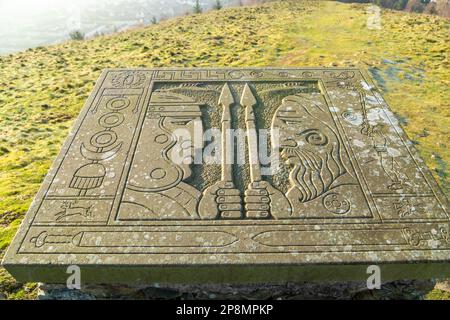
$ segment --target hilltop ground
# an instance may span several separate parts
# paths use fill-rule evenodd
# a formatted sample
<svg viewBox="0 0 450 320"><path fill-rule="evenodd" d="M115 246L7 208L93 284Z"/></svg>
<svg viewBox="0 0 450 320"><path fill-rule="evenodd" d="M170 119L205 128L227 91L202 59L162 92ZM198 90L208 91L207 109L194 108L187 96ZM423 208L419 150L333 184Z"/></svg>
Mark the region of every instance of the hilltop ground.
<svg viewBox="0 0 450 320"><path fill-rule="evenodd" d="M73 41L54 46L38 48L0 58L0 257L10 242L43 179L102 69L118 67L283 66L355 66L367 69L374 79L403 126L446 194L450 195L449 171L450 151L449 59L450 45L450 21L434 16L382 10L382 30L369 30L366 26L366 5L319 1L282 1L255 7L234 8L178 18L117 34L84 41ZM4 270L0 268L0 298L33 298L36 293L35 284L17 284ZM414 297L450 298L449 294L436 289Z"/></svg>

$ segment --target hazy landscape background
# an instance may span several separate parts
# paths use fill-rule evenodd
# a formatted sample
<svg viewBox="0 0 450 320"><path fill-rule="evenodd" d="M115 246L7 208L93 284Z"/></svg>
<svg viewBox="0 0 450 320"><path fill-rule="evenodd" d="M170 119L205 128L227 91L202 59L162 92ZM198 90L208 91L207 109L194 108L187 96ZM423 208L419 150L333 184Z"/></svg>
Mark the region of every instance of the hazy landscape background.
<svg viewBox="0 0 450 320"><path fill-rule="evenodd" d="M86 38L122 31L134 26L151 24L174 17L192 13L196 0L98 0L94 1L78 0L0 0L0 55L18 52L30 48L58 43L70 39L70 32L79 31ZM371 2L381 7L410 12L421 12L450 18L450 0L337 0L341 2L366 3ZM268 1L266 0L219 0L223 7L250 5ZM200 7L205 11L213 8L218 0L199 0Z"/></svg>
<svg viewBox="0 0 450 320"><path fill-rule="evenodd" d="M192 12L195 0L97 0L93 1L83 0L0 0L0 55L16 52L29 48L56 43L69 39L69 34L76 30L81 31L88 38L98 35L121 31L137 25L147 24ZM230 6L252 3L257 1L221 0L221 5ZM200 0L200 4L204 10L211 9L217 0Z"/></svg>

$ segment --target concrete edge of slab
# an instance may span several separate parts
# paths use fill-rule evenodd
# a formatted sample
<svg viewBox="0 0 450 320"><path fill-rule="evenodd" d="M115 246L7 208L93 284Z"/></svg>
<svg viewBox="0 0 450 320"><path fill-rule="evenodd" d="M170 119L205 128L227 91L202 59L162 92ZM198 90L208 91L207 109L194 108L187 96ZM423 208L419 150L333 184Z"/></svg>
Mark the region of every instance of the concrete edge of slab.
<svg viewBox="0 0 450 320"><path fill-rule="evenodd" d="M262 282L266 283L287 281L291 282L300 281L353 281L366 279L373 273L368 271L369 264L331 264L327 265L222 265L212 266L208 265L194 266L122 266L112 265L108 266L86 265L79 266L82 283L100 283L135 284L168 283L257 283ZM400 263L379 264L382 281L405 279L434 279L450 277L450 264L446 262ZM30 282L38 279L45 283L66 283L67 279L72 273L67 273L67 266L63 265L54 266L42 265L25 266L18 264L6 264L2 266L20 282Z"/></svg>

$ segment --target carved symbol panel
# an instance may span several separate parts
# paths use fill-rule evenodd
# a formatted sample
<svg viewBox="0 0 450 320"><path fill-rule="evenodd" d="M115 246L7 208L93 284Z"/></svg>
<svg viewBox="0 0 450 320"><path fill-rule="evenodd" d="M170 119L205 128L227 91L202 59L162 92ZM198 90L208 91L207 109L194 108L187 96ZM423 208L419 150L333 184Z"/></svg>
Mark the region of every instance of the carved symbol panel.
<svg viewBox="0 0 450 320"><path fill-rule="evenodd" d="M381 96L365 75L356 69L247 69L109 70L104 72L34 201L18 234L5 258L5 264L14 274L16 265L33 265L36 270L45 265L85 264L127 266L152 266L168 264L200 265L265 263L272 264L347 264L373 262L448 261L450 246L447 201L400 127ZM57 260L60 254L67 255L67 260Z"/></svg>
<svg viewBox="0 0 450 320"><path fill-rule="evenodd" d="M117 216L118 221L132 220L136 221L201 219L205 220L282 219L362 217L373 218L369 207L338 132L325 99L317 92L313 92L294 86L284 92L278 88L269 89L280 101L279 106L266 105L257 97L258 88L266 83L256 84L224 82L215 84L198 83L188 86L184 83L159 88L153 91L135 151ZM186 182L192 177L193 155L202 154L205 146L203 139L205 130L212 129L210 121L203 119L202 110L214 108L221 114L220 127L220 152L225 155L220 160L221 172L213 183L205 186L195 187ZM258 138L271 140L272 146L280 145L272 153L280 153L282 160L289 171L289 182L279 187L289 190L284 194L270 182L270 177L262 176ZM244 158L248 164L248 179L241 179L242 190L236 186L240 177L233 177L233 170L238 164L227 158L233 147L232 133L241 133L245 141ZM260 114L259 110L273 107L274 111L270 128L268 136L258 135L257 118ZM232 107L244 109L243 128L232 128L232 121L239 123L239 115L234 120L231 111ZM187 158L178 162L173 158L175 149L186 150ZM208 105L220 90L220 95L216 104ZM182 128L187 134L181 137L175 133ZM240 101L235 101L234 96L240 96ZM288 93L297 90L297 95ZM207 169L209 165L199 163ZM201 174L195 178L203 179ZM269 134L277 130L278 134ZM319 91L313 87L311 91Z"/></svg>

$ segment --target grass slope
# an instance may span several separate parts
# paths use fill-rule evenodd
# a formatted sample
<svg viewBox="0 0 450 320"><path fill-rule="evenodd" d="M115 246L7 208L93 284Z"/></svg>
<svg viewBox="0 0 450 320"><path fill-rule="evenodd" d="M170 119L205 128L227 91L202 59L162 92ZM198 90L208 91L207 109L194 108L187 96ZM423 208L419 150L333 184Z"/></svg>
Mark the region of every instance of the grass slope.
<svg viewBox="0 0 450 320"><path fill-rule="evenodd" d="M365 26L368 16L365 12L366 6L323 1L282 1L256 7L234 8L172 19L158 24L86 41L73 41L54 46L38 48L0 58L0 258L10 241L29 205L102 69L117 67L284 66L358 66L369 70L409 136L415 143L425 161L448 196L450 192L449 178L450 144L449 65L450 21L439 17L382 10L382 30L370 30ZM34 297L33 285L23 287L16 283L0 268L0 293L10 298Z"/></svg>

